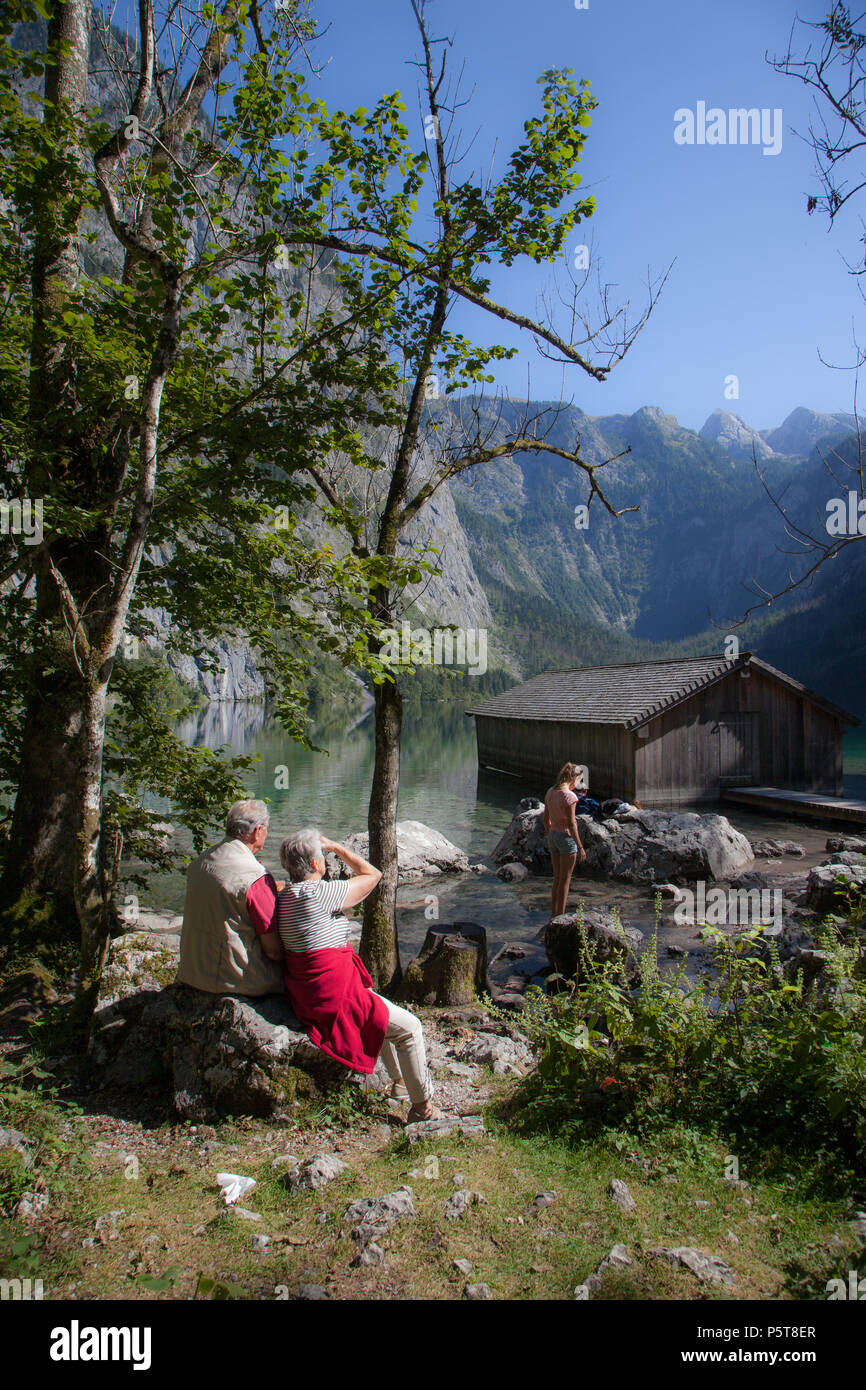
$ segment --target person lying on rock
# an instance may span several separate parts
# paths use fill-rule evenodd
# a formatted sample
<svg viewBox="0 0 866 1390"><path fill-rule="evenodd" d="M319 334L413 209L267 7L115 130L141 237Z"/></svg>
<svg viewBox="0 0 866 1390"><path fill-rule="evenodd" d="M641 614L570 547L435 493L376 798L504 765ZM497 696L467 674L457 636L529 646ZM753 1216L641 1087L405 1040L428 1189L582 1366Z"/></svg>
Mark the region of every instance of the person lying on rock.
<svg viewBox="0 0 866 1390"><path fill-rule="evenodd" d="M290 879L278 897L276 914L270 930L260 936L263 951L275 961L283 958L285 994L313 1044L346 1067L364 1074L373 1073L379 1054L392 1083L391 1096L412 1101L407 1122L431 1119L435 1115L422 1026L417 1017L374 992L372 978L348 941L349 923L340 912L363 901L378 885L382 872L351 850L322 836L318 830L309 828L288 836L280 846L280 860ZM351 878L324 881L326 852L334 852L351 871Z"/></svg>
<svg viewBox="0 0 866 1390"><path fill-rule="evenodd" d="M210 993L256 996L282 992L282 973L278 963L263 952L260 933L269 929L275 912L278 883L257 860L269 831L269 810L264 803L255 799L236 802L228 811L225 840L205 852L189 866L180 949L180 962L176 982Z"/></svg>

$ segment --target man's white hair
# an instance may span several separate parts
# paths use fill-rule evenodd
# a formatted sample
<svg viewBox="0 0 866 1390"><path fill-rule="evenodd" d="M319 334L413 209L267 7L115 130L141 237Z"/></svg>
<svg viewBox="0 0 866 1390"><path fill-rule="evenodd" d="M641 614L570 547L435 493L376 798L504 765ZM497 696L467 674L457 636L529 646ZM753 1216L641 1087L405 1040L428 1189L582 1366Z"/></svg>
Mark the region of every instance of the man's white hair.
<svg viewBox="0 0 866 1390"><path fill-rule="evenodd" d="M259 800L250 799L239 801L233 804L228 813L226 824L226 838L244 841L251 839L258 827L269 825L269 811L265 803Z"/></svg>

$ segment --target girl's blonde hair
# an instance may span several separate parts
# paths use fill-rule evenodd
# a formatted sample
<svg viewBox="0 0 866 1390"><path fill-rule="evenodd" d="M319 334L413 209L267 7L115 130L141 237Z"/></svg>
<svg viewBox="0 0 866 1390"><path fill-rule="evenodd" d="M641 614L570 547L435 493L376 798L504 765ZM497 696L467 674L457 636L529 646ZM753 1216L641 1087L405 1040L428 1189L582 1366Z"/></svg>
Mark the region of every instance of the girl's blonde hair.
<svg viewBox="0 0 866 1390"><path fill-rule="evenodd" d="M557 776L555 785L560 786L573 781L581 775L581 767L571 762L566 762L560 770Z"/></svg>

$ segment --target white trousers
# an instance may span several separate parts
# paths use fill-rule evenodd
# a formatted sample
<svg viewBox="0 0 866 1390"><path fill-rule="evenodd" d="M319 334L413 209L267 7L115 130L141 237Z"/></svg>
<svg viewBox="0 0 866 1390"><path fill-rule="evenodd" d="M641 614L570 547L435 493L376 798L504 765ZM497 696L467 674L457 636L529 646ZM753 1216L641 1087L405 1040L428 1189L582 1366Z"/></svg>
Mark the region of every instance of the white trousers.
<svg viewBox="0 0 866 1390"><path fill-rule="evenodd" d="M426 1059L426 1052L422 1024L414 1014L388 1000L383 998L389 1012L389 1023L381 1053L382 1062L395 1087L395 1094L399 1094L399 1088L403 1087L414 1105L422 1105L432 1097L433 1090Z"/></svg>

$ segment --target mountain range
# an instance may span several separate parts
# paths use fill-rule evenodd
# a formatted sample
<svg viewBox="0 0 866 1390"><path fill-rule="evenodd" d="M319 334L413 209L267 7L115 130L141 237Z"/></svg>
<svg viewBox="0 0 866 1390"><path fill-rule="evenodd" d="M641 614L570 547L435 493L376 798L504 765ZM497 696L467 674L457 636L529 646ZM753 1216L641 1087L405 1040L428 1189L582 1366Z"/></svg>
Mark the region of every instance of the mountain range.
<svg viewBox="0 0 866 1390"><path fill-rule="evenodd" d="M492 613L491 660L523 678L549 668L721 650L726 635L855 713L866 711L862 674L866 655L864 584L866 546L852 545L817 569L810 583L759 608L743 626L737 626L749 608L806 573L821 551L798 540L794 526L826 546L827 501L858 487L859 447L852 415L825 415L798 406L778 428L758 432L734 414L716 410L697 433L653 405L632 414L590 417L575 407L517 403L502 408L502 431L525 412L548 411L550 444L578 451L588 464L614 459L597 473L614 508L637 507L614 518L593 498L585 530L575 509L588 500L588 485L581 469L544 452L517 454L449 484L462 534L453 541L467 555ZM447 576L450 556L447 545L439 560Z"/></svg>

